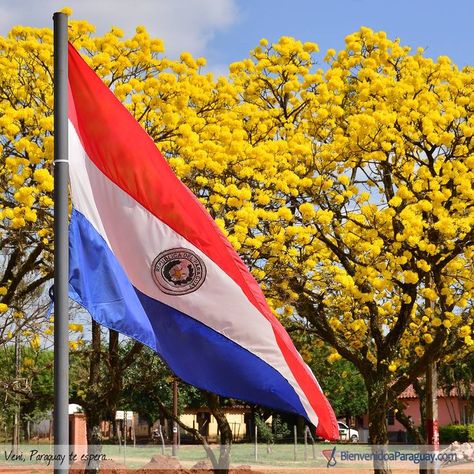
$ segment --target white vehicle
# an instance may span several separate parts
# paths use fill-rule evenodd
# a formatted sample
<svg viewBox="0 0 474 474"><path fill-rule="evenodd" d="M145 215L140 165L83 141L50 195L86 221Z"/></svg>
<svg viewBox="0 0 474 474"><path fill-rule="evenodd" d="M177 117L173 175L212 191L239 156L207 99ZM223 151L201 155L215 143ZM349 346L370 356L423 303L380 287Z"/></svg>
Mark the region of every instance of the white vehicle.
<svg viewBox="0 0 474 474"><path fill-rule="evenodd" d="M355 443L359 442L359 434L357 430L348 427L346 423L339 421L338 420L339 432L339 439L345 441L349 441Z"/></svg>

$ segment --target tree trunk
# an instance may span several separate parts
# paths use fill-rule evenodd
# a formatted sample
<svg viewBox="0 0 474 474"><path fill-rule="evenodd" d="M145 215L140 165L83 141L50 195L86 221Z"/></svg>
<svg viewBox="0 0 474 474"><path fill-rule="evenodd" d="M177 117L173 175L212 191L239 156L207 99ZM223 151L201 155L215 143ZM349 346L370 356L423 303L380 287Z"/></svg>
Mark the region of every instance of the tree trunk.
<svg viewBox="0 0 474 474"><path fill-rule="evenodd" d="M419 380L415 379L412 384L420 403L420 411L421 425L424 429L426 425L426 391L423 383L422 385Z"/></svg>
<svg viewBox="0 0 474 474"><path fill-rule="evenodd" d="M89 460L86 465L85 474L98 474L100 465L97 459L101 452L102 446L102 439L100 429L100 425L103 413L98 403L100 390L99 381L100 376L101 342L101 332L99 324L92 320L92 350L90 358L89 373L89 382L88 399L86 404L84 404L84 410L86 417L88 450Z"/></svg>
<svg viewBox="0 0 474 474"><path fill-rule="evenodd" d="M86 416L87 430L88 455L90 460L86 465L85 474L98 474L100 465L99 459L102 449L102 439L100 427L102 419L101 412L94 406L85 409L84 411Z"/></svg>
<svg viewBox="0 0 474 474"><path fill-rule="evenodd" d="M415 426L412 419L404 413L404 407L401 403L397 405L398 409L396 414L396 418L405 428L412 441L417 445L421 445L425 444L425 440L419 430Z"/></svg>
<svg viewBox="0 0 474 474"><path fill-rule="evenodd" d="M389 407L388 400L388 395L385 381L378 381L368 386L369 429L369 435L373 453L377 453L377 458L373 460L374 474L390 474L391 472L388 462L382 458L388 445L388 437L386 416Z"/></svg>
<svg viewBox="0 0 474 474"><path fill-rule="evenodd" d="M106 418L111 424L112 429L111 438L111 442L118 443L118 431L117 422L115 419L117 409L118 401L122 391L122 385L123 371L120 366L121 363L119 355L119 337L118 332L109 329L109 344L107 358L108 356L108 368L109 370L107 392L102 394L103 401Z"/></svg>
<svg viewBox="0 0 474 474"><path fill-rule="evenodd" d="M113 418L110 423L111 423L111 440L113 443L114 444L118 444L118 432L117 421L115 418L115 416L113 416Z"/></svg>
<svg viewBox="0 0 474 474"><path fill-rule="evenodd" d="M228 474L229 470L232 439L232 431L227 419L219 403L219 397L214 394L208 393L207 396L212 414L216 419L220 433L220 448L218 465L214 467L214 472L220 474Z"/></svg>
<svg viewBox="0 0 474 474"><path fill-rule="evenodd" d="M161 401L157 400L160 409L166 418L165 419L165 423L168 417L173 420L182 428L187 432L193 435L195 439L200 441L206 453L212 464L214 469L218 469L219 463L212 449L207 442L207 438L200 433L199 429L189 427L181 421L179 417L173 417L173 415ZM161 424L162 422L160 417L160 423L159 427L161 436L162 430Z"/></svg>

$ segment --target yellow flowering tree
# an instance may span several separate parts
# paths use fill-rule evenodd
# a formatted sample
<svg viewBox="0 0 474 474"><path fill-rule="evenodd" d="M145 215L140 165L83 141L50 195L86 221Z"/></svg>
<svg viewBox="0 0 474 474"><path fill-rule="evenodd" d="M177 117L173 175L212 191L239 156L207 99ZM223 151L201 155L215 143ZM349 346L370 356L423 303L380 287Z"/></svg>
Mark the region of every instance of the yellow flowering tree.
<svg viewBox="0 0 474 474"><path fill-rule="evenodd" d="M48 45L51 34L48 30L37 30L33 43L30 30L13 29L8 38L0 38L0 231L1 262L0 267L0 345L9 341L18 334L30 338L36 333L43 317L47 300L41 297L43 284L52 276L50 246L53 179L49 171L53 146L51 109L52 103L51 70L46 64L50 62L50 49ZM33 337L32 343L37 344Z"/></svg>
<svg viewBox="0 0 474 474"><path fill-rule="evenodd" d="M474 93L472 69L460 71L444 56L434 61L380 34L365 28L348 37L345 51L327 53L325 70L315 68L316 45L284 37L270 46L264 39L247 60L232 64L228 78L199 74L199 61L184 53L178 63L149 80L128 84L117 93L156 141L181 179L198 195L253 271L277 314L287 321L300 321L314 336L332 344L331 362L343 357L354 363L363 375L369 395L370 435L373 443L387 443L385 416L398 394L434 360L448 359L472 350L472 291L473 155L472 146Z"/></svg>
<svg viewBox="0 0 474 474"><path fill-rule="evenodd" d="M324 67L316 67L317 45L283 37L275 45L263 40L247 59L230 65L229 76L216 77L203 71L205 61L185 53L173 61L163 56L163 44L139 27L133 37L125 40L117 27L101 37L94 36L91 24L71 21L70 40L149 133L180 178L199 196L251 269L279 318L332 345L331 362L343 357L355 365L364 378L369 396L370 435L374 444L387 442L385 414L400 392L432 362L472 351L473 153L474 74L471 68L460 71L444 56L435 61L365 27L347 38L344 51L327 51ZM50 270L51 200L51 31L20 27L0 42L0 69L2 92L2 213L3 239L29 243L21 248L23 261L41 243L41 262L32 273L37 279Z"/></svg>
<svg viewBox="0 0 474 474"><path fill-rule="evenodd" d="M40 330L46 337L52 332L51 321L45 321L44 316L50 299L44 295L44 284L52 278L53 270L52 264L53 184L52 170L53 150L52 41L52 31L48 29L39 29L20 26L11 30L7 37L0 37L0 229L1 233L0 242L1 259L0 268L0 345L10 342L17 334L37 344ZM152 58L162 49L162 42L158 40L143 39L139 29L136 36L118 46L117 40L123 34L117 29L102 37L89 42L89 35L95 28L84 22L77 22L71 29L71 36L91 57L94 52L94 57L91 61L92 66L120 91L120 84L133 82L136 77L144 79L156 73ZM71 342L74 350L80 344L79 340ZM113 63L113 71L107 68Z"/></svg>
<svg viewBox="0 0 474 474"><path fill-rule="evenodd" d="M473 151L472 146L474 91L472 69L459 71L445 56L433 61L380 34L365 28L348 37L345 51L326 53L326 69L316 69L314 59L317 45L284 37L271 46L264 40L248 59L231 65L229 78L217 78L206 107L204 87L187 97L188 107L179 115L186 120L171 132L177 137L159 144L182 179L198 194L254 272L277 314L288 321L300 321L307 331L332 345L331 362L343 357L355 364L364 377L369 396L370 436L373 443L387 443L386 413L403 389L424 371L428 362L459 357L473 349L472 332Z"/></svg>
<svg viewBox="0 0 474 474"><path fill-rule="evenodd" d="M316 69L311 55L316 46L285 38L270 46L264 41L252 52L252 57L231 66L230 82L239 94L228 120L233 119L227 146L227 164L220 180L210 181L207 161L199 175L208 179L209 205L262 284L275 309L282 317L298 321L317 337L333 345L332 362L342 357L352 362L363 375L369 396L369 431L373 444L387 443L385 415L409 382L422 374L430 361L459 357L473 349L473 204L474 152L473 143L474 71L470 68L460 71L445 56L434 61L380 34L365 28L347 38L345 51L326 53L326 69Z"/></svg>
<svg viewBox="0 0 474 474"><path fill-rule="evenodd" d="M52 278L52 192L53 188L52 167L53 154L52 33L49 29L15 27L6 38L0 38L0 85L6 96L0 98L0 115L3 121L0 175L3 179L1 191L2 203L0 221L4 230L2 247L4 279L9 285L0 289L1 302L0 311L6 316L0 320L0 331L9 334L1 343L10 341L14 336L11 329L31 338L31 343L37 351L47 338L41 338L37 329L34 333L23 326L12 326L7 317L19 318L18 305L23 309L22 318L31 318L31 309L24 304L28 296L33 301L43 294L44 283ZM142 123L153 138L158 141L175 139L187 118L182 111L188 108L189 90L195 91L196 106L204 102L199 95L207 100L210 93L211 76L201 76L197 70L206 63L185 53L177 62L161 57L163 42L158 39L151 39L141 26L132 38L122 40L123 33L116 27L102 37L93 37L94 27L86 22L72 22L69 29L70 39L83 54L86 60ZM82 391L81 402L89 413L88 437L97 442L101 417L114 411L120 392L122 371L133 361L133 356L142 346L137 343L133 345L126 363L118 358L118 336L115 332L110 338L109 347L113 353L111 357L112 389L100 392L99 364L102 354L99 325L92 323L91 379L88 390ZM79 355L88 349L81 338L70 342L72 350L83 348ZM42 336L49 336L52 331L51 321L45 321ZM82 325L70 324L70 331L82 333ZM11 278L12 268L17 272L15 278ZM44 317L45 307L38 314Z"/></svg>

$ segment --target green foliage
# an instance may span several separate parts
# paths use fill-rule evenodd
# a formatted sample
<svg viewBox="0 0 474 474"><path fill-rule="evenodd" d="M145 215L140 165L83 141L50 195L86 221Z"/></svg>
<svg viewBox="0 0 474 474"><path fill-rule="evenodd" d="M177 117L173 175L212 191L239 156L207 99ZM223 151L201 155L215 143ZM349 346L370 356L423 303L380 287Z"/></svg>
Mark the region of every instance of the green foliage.
<svg viewBox="0 0 474 474"><path fill-rule="evenodd" d="M161 416L159 403L163 403L171 412L172 406L172 386L174 377L172 373L156 354L150 348L144 348L136 357L133 363L125 373L123 386L122 399L124 407L137 412L151 424ZM185 407L199 407L207 404L200 390L183 383L179 383L178 412L181 413Z"/></svg>
<svg viewBox="0 0 474 474"><path fill-rule="evenodd" d="M438 383L440 387L448 391L455 387L460 395L466 398L470 398L472 389L471 388L474 381L474 353L470 353L465 356L454 360L449 363L440 364L438 370Z"/></svg>
<svg viewBox="0 0 474 474"><path fill-rule="evenodd" d="M265 422L265 420L258 415L256 415L255 418L255 423L257 427L258 436L261 441L268 443L273 442L273 436L271 427Z"/></svg>
<svg viewBox="0 0 474 474"><path fill-rule="evenodd" d="M10 431L13 423L13 416L17 405L19 408L22 422L30 421L37 422L47 418L53 407L53 352L49 350L37 350L27 346L21 346L18 368L15 367L15 347L12 343L0 347L0 398L3 403L0 413L0 423Z"/></svg>
<svg viewBox="0 0 474 474"><path fill-rule="evenodd" d="M1 379L3 380L14 375L15 357L15 349L13 344L9 344L1 347L0 352L0 367Z"/></svg>
<svg viewBox="0 0 474 474"><path fill-rule="evenodd" d="M439 431L441 444L450 444L456 441L460 443L469 442L474 442L474 424L469 424L467 425L452 425L440 426Z"/></svg>
<svg viewBox="0 0 474 474"><path fill-rule="evenodd" d="M279 416L275 416L272 423L273 435L274 442L278 442L283 440L289 436L290 434L290 429L289 429L287 424L283 422L281 418Z"/></svg>
<svg viewBox="0 0 474 474"><path fill-rule="evenodd" d="M339 360L331 364L327 360L329 349L325 347L314 347L312 353L312 358L309 364L317 378L338 417L347 416L354 416L361 415L367 412L368 408L368 400L367 391L362 377L359 372L352 363L346 360Z"/></svg>
<svg viewBox="0 0 474 474"><path fill-rule="evenodd" d="M25 348L23 352L23 361L28 361L33 364L30 369L23 369L23 375L29 376L29 381L32 397L24 404L23 411L27 414L31 414L35 419L43 419L42 414L53 409L54 380L53 379L53 367L54 353L50 350L44 350L36 351L30 348Z"/></svg>
<svg viewBox="0 0 474 474"><path fill-rule="evenodd" d="M271 426L265 422L265 420L261 416L257 415L255 417L255 423L257 427L259 439L264 442L268 443L272 443L278 442L286 438L290 435L290 431L286 423L284 423L279 415L273 416Z"/></svg>

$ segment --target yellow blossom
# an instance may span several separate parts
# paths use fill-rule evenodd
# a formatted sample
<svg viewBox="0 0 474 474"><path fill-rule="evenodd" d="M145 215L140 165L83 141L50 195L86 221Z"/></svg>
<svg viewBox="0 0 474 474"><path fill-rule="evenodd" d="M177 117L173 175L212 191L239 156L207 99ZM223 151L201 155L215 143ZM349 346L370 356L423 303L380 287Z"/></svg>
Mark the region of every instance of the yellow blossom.
<svg viewBox="0 0 474 474"><path fill-rule="evenodd" d="M332 352L327 358L327 359L329 363L333 363L341 359L341 355L339 353L335 352Z"/></svg>
<svg viewBox="0 0 474 474"><path fill-rule="evenodd" d="M427 333L423 334L423 339L427 344L431 344L433 342L433 338L430 333Z"/></svg>

